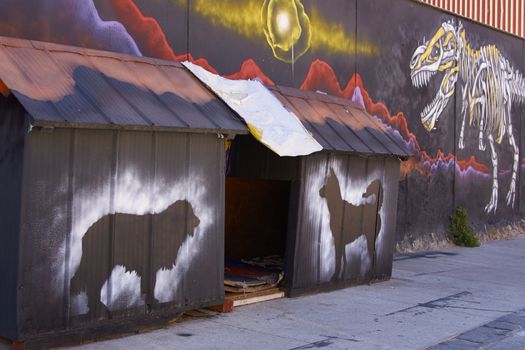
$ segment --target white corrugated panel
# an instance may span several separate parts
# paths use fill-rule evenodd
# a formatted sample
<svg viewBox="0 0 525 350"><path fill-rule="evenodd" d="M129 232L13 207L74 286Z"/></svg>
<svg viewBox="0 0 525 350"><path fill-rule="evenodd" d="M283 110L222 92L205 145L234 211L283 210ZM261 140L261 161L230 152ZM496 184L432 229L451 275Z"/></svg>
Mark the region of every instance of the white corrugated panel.
<svg viewBox="0 0 525 350"><path fill-rule="evenodd" d="M281 102L259 81L245 80L230 80L209 72L201 67L186 61L182 64L213 91L232 109L245 121L252 135L258 140L280 156L299 156L321 151L323 148L308 131L297 117L290 111L284 108Z"/></svg>

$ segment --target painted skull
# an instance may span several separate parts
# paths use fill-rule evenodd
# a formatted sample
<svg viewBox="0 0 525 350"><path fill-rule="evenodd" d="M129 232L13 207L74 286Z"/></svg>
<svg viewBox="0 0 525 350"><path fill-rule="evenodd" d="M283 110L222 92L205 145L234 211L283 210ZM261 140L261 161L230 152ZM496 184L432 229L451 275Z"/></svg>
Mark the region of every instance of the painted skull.
<svg viewBox="0 0 525 350"><path fill-rule="evenodd" d="M457 30L450 21L442 24L432 38L421 45L414 51L410 64L411 74L410 74L413 85L418 88L426 86L429 82L431 78L439 72L444 72L444 76L441 83L439 90L432 102L425 107L421 114L421 120L424 127L429 131L433 129L440 116L447 105L449 100L455 94L455 87L458 77L459 67L458 65L461 41L459 38L461 27Z"/></svg>

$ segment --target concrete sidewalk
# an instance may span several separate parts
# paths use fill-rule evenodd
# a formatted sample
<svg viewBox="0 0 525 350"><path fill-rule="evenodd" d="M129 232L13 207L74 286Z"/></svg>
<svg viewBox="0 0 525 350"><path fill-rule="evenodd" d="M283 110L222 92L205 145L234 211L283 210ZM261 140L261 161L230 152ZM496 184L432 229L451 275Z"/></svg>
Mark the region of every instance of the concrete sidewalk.
<svg viewBox="0 0 525 350"><path fill-rule="evenodd" d="M481 344L472 336L484 331L482 326L501 317L518 317L513 329L493 339L489 348L502 349L525 349L525 312L513 313L525 309L525 238L512 240L491 242L479 248L454 248L433 252L397 256L394 265L393 278L387 282L293 299L282 299L239 308L230 314L219 314L206 318L190 319L163 329L128 337L85 345L68 349L126 349L311 349L315 348L338 349L420 349L437 345L436 349L480 348Z"/></svg>

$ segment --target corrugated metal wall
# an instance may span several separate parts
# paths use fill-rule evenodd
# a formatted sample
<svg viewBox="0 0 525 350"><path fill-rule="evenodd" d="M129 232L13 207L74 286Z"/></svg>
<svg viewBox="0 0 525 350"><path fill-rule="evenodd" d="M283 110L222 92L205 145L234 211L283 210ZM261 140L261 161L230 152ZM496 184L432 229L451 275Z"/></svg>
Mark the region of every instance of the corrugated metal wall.
<svg viewBox="0 0 525 350"><path fill-rule="evenodd" d="M525 38L525 2L522 0L418 0L449 11L504 31L520 36Z"/></svg>
<svg viewBox="0 0 525 350"><path fill-rule="evenodd" d="M16 296L17 288L20 211L22 183L24 140L28 125L24 110L12 95L8 98L0 97L0 224L0 337L16 339L17 335L17 300Z"/></svg>
<svg viewBox="0 0 525 350"><path fill-rule="evenodd" d="M139 318L169 310L173 312L219 303L223 294L224 143L214 135L149 132L57 129L51 131L35 130L28 135L25 162L23 203L22 207L20 301L19 320L23 336L55 328L75 327L91 320Z"/></svg>
<svg viewBox="0 0 525 350"><path fill-rule="evenodd" d="M285 267L285 280L292 296L318 289L330 289L377 279L389 278L391 274L396 222L399 173L399 159L382 156L365 157L332 152L322 152L304 157L286 157L280 158L249 136L235 138L230 165L230 175L263 179L291 181ZM343 261L343 255L346 260L346 267L337 267L337 260ZM369 250L368 236L372 241L377 237Z"/></svg>
<svg viewBox="0 0 525 350"><path fill-rule="evenodd" d="M399 160L389 157L373 157L365 158L353 155L319 153L303 158L301 176L301 198L299 204L294 250L292 294L298 294L323 286L341 286L390 277L392 265L399 169Z"/></svg>

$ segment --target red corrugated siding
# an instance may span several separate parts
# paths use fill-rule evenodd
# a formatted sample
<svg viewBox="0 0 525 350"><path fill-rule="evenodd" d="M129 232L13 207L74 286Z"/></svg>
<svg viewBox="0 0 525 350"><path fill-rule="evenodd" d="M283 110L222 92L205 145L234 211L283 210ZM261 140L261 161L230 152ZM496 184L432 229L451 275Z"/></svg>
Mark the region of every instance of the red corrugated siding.
<svg viewBox="0 0 525 350"><path fill-rule="evenodd" d="M514 34L525 38L525 0L419 0L429 4L458 14L474 20Z"/></svg>

